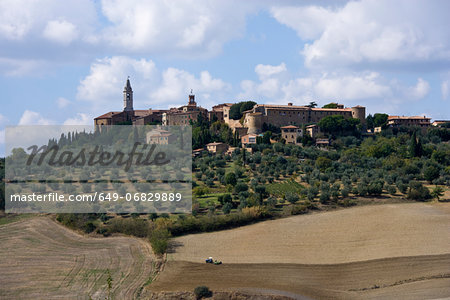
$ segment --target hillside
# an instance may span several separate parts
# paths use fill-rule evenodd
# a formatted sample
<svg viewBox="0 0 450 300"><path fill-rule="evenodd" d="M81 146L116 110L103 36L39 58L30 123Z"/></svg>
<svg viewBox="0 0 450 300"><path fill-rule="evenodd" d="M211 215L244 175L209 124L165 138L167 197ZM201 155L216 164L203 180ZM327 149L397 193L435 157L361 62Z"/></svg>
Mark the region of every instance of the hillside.
<svg viewBox="0 0 450 300"><path fill-rule="evenodd" d="M43 299L80 298L104 299L108 294L107 281L110 273L112 281L111 295L119 299L132 298L138 294L141 288L151 276L153 256L148 244L136 238L128 237L94 238L85 237L77 234L46 217L36 217L0 226L0 299Z"/></svg>

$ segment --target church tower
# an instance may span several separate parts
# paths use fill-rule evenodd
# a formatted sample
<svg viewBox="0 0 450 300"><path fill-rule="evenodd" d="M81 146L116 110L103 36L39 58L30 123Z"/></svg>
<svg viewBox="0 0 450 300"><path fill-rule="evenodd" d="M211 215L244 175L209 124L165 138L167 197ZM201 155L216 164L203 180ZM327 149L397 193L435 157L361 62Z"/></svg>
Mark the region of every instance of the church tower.
<svg viewBox="0 0 450 300"><path fill-rule="evenodd" d="M123 94L124 100L124 111L133 111L133 92L130 83L129 77L128 76L124 89Z"/></svg>
<svg viewBox="0 0 450 300"><path fill-rule="evenodd" d="M195 106L197 105L195 101L195 94L194 96L193 92L191 88L191 94L190 92L188 106Z"/></svg>

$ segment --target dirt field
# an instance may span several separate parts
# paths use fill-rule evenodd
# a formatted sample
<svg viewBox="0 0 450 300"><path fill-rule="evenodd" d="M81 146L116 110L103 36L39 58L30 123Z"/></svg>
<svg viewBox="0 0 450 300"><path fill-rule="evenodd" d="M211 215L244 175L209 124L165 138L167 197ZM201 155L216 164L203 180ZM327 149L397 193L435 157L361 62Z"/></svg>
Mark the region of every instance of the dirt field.
<svg viewBox="0 0 450 300"><path fill-rule="evenodd" d="M203 262L205 258L211 256L216 257L227 263L288 263L311 264L332 264L404 256L432 255L450 253L450 203L442 204L433 204L413 203L411 204L394 204L357 207L337 211L297 216L260 223L235 229L218 232L185 236L175 239L175 253L169 255L169 260L178 260L196 262Z"/></svg>
<svg viewBox="0 0 450 300"><path fill-rule="evenodd" d="M135 296L151 275L152 269L152 253L148 244L138 239L126 237L98 238L86 238L65 228L46 217L36 217L5 225L0 227L0 299L89 299L105 299L108 292L107 283L108 269L112 279L112 293L115 299L129 299Z"/></svg>
<svg viewBox="0 0 450 300"><path fill-rule="evenodd" d="M175 253L169 254L167 266L158 279L147 288L151 290L190 290L199 285L206 285L215 290L252 290L283 294L288 292L304 297L324 299L330 298L417 299L450 297L450 204L433 204L416 203L412 204L394 204L359 207L332 212L286 218L220 232L185 236L176 239ZM220 258L225 264L218 266L204 264L204 259L209 256Z"/></svg>

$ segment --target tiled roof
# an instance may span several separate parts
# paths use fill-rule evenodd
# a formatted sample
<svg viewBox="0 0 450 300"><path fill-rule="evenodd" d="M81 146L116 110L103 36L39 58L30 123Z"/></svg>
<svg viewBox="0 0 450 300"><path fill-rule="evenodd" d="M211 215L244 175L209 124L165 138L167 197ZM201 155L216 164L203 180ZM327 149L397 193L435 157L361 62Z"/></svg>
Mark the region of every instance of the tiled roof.
<svg viewBox="0 0 450 300"><path fill-rule="evenodd" d="M121 113L123 112L109 112L107 113L106 113L102 115L95 118L96 119L105 119L110 118L114 115L116 115Z"/></svg>
<svg viewBox="0 0 450 300"><path fill-rule="evenodd" d="M429 120L432 118L428 118L424 116L388 116L388 120L393 120L398 119L405 120L414 119L425 120Z"/></svg>

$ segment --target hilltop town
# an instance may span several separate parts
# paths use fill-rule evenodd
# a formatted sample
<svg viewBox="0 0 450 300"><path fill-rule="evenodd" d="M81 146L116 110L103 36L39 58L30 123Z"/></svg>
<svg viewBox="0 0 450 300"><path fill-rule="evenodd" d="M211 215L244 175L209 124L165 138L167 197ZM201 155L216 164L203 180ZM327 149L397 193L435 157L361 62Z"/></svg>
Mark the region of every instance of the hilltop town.
<svg viewBox="0 0 450 300"><path fill-rule="evenodd" d="M442 126L450 121L442 120L437 120L431 123L431 119L424 116L398 116L383 114L378 114L378 121L374 123L374 116L366 116L366 107L358 105L353 107L346 107L342 104L332 102L319 109L314 101L307 105L295 105L289 102L285 105L277 104L258 104L252 101L233 103L224 103L215 105L209 110L198 105L192 92L189 94L187 104L182 106L168 109L159 109L135 110L133 106L133 91L128 77L123 92L123 111L111 111L99 116L94 119L94 126L99 127L106 125L189 125L200 120L206 120L211 123L218 122L226 124L233 134L235 139L239 139L242 147L249 149L253 144L257 144L258 138L262 138L264 132L270 131L274 141L280 141L287 144L302 144L308 137L318 146L328 146L332 135L326 126L319 126L326 119L333 123L342 120L350 120L348 126L358 130L359 134L368 135L381 132L382 128L397 128L401 126L416 126L424 128L431 126ZM204 148L211 152L225 152L235 149L231 145L217 141L212 141L195 150L195 154L201 152ZM272 135L278 133L277 137Z"/></svg>

